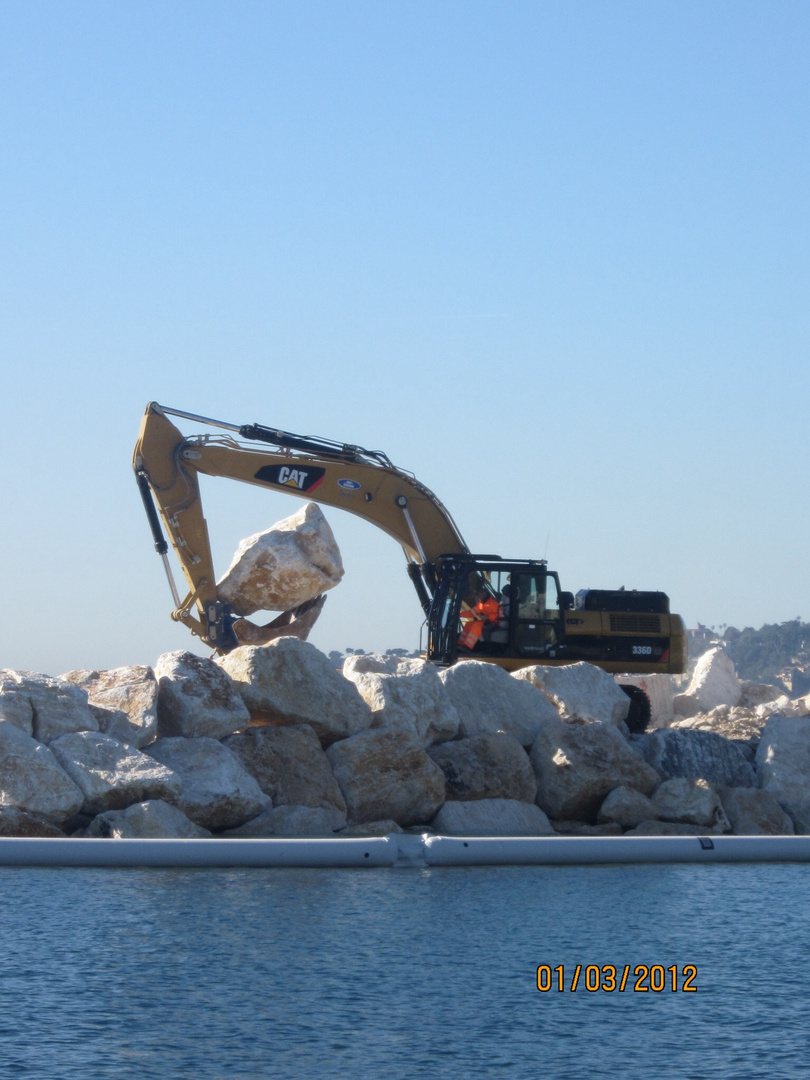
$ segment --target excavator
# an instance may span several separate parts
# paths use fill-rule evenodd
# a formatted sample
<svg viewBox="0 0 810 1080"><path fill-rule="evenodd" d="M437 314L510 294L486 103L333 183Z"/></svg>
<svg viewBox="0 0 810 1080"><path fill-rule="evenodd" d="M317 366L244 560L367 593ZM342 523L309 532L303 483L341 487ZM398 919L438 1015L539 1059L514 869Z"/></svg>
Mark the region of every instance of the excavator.
<svg viewBox="0 0 810 1080"><path fill-rule="evenodd" d="M561 590L559 578L543 559L507 559L491 554L472 554L444 504L411 474L394 466L384 452L252 424L236 425L151 403L146 407L132 461L157 552L162 556L175 605L172 617L221 654L243 644L265 643L281 635L307 636L324 603L323 595L259 627L234 613L218 596L207 526L200 497L199 474L224 477L345 510L376 525L400 544L427 624L426 660L445 667L461 659L478 659L512 670L536 664L557 665L586 661L614 674L684 673L687 659L685 626L680 616L670 613L668 595L656 591L584 589L575 595ZM173 577L163 525L190 589L181 599ZM222 431L185 437L169 417L187 420ZM634 687L625 688L632 701Z"/></svg>

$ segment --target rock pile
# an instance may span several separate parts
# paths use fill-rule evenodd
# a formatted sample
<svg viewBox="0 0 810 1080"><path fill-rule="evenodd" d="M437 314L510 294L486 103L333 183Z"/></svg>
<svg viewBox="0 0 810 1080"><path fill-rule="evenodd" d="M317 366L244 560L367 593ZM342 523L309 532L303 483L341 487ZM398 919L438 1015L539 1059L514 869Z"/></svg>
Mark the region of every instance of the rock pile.
<svg viewBox="0 0 810 1080"><path fill-rule="evenodd" d="M658 680L649 689L653 707L652 731L631 736L623 720L630 701L609 675L584 663L560 668L534 667L512 674L489 664L468 660L441 672L413 658L352 656L338 672L314 646L295 637L282 637L263 646L243 646L216 661L180 651L161 656L155 666L70 672L60 677L0 669L0 835L122 837L313 836L379 835L409 829L464 835L778 833L810 832L810 702L772 695L773 689L740 684L722 653L707 657L684 695Z"/></svg>

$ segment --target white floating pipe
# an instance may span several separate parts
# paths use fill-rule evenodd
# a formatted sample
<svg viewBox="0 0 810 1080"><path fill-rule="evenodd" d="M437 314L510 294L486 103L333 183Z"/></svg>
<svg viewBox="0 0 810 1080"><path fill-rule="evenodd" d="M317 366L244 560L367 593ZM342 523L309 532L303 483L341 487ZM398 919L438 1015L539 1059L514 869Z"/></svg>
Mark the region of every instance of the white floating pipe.
<svg viewBox="0 0 810 1080"><path fill-rule="evenodd" d="M810 861L810 836L734 836L708 834L704 836L540 837L469 838L436 836L425 837L425 862L427 866L535 865L631 863Z"/></svg>
<svg viewBox="0 0 810 1080"><path fill-rule="evenodd" d="M397 857L397 844L385 837L370 838L320 839L111 839L89 838L0 838L0 866L153 867L375 867L392 866Z"/></svg>

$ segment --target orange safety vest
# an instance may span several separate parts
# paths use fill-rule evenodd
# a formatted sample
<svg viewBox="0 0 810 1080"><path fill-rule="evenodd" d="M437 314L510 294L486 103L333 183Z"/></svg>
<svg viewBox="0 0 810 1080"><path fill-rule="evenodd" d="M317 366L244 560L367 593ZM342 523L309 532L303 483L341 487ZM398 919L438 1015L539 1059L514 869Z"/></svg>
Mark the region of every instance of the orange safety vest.
<svg viewBox="0 0 810 1080"><path fill-rule="evenodd" d="M468 612L462 613L461 618L468 620L458 640L459 645L472 650L480 640L486 623L493 623L498 621L502 612L501 605L493 597L484 601L480 601Z"/></svg>

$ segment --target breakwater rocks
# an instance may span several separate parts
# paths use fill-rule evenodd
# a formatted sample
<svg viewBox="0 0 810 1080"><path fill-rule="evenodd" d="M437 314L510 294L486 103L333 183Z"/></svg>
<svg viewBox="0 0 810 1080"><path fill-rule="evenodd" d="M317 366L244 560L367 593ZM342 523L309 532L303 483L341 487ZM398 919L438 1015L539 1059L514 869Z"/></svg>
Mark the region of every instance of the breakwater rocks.
<svg viewBox="0 0 810 1080"><path fill-rule="evenodd" d="M295 637L282 637L264 646L243 646L216 661L180 651L163 655L155 665L103 671L73 671L58 677L0 669L0 836L169 837L309 837L379 835L408 830L460 835L780 834L810 833L810 702L786 698L777 688L740 684L721 649L703 658L684 694L664 675L629 680L644 688L652 704L651 730L632 736L625 724L630 699L611 676L584 663L559 668L529 667L512 675L490 664L468 660L442 672L418 659L355 655L338 672L318 649Z"/></svg>

